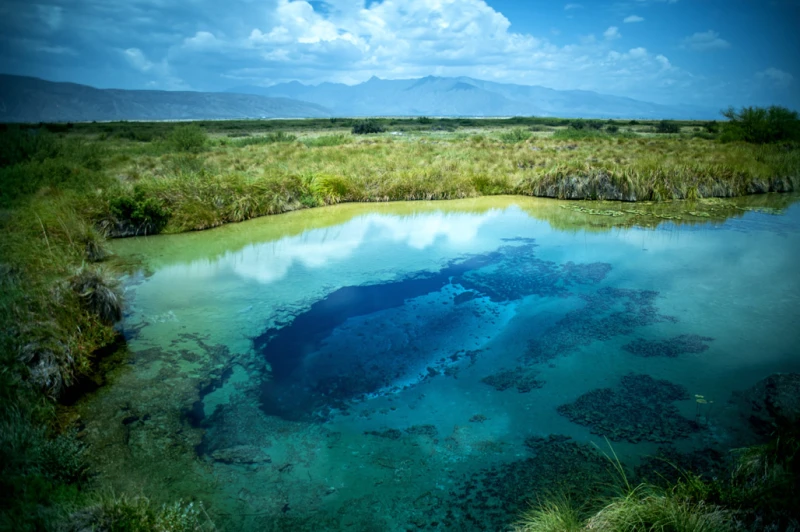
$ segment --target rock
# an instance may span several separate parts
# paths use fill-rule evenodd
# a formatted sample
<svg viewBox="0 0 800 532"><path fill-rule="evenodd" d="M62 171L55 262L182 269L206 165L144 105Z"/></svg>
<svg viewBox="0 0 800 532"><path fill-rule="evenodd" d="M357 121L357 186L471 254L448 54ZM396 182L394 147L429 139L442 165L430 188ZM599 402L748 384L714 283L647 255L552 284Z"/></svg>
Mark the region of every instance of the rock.
<svg viewBox="0 0 800 532"><path fill-rule="evenodd" d="M478 296L477 292L473 291L466 291L459 294L454 297L454 303L457 305L467 302Z"/></svg>
<svg viewBox="0 0 800 532"><path fill-rule="evenodd" d="M215 461L230 464L246 464L267 463L271 463L271 457L265 453L258 447L245 445L230 447L232 448L219 449L211 453L211 456Z"/></svg>
<svg viewBox="0 0 800 532"><path fill-rule="evenodd" d="M763 434L770 434L776 430L791 429L800 425L800 373L777 373L763 379L743 394L746 400L745 413L756 432Z"/></svg>

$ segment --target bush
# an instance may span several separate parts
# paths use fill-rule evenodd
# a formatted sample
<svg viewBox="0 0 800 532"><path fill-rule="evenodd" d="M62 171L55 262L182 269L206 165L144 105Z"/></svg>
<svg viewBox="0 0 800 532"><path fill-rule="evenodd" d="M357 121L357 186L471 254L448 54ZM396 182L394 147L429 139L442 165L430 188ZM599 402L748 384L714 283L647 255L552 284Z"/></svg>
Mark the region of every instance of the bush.
<svg viewBox="0 0 800 532"><path fill-rule="evenodd" d="M141 188L135 187L133 195L125 195L114 198L110 202L110 213L113 219L111 232L119 236L129 236L145 234L155 234L159 232L166 226L171 214L161 201L151 197L146 197L144 192Z"/></svg>
<svg viewBox="0 0 800 532"><path fill-rule="evenodd" d="M353 126L352 131L353 134L373 134L380 133L384 132L384 128L377 122L373 120L367 119L369 120L363 120L358 122Z"/></svg>
<svg viewBox="0 0 800 532"><path fill-rule="evenodd" d="M0 134L0 168L30 161L36 161L40 162L46 159L58 156L62 148L57 137L42 129L26 129L22 130L13 127Z"/></svg>
<svg viewBox="0 0 800 532"><path fill-rule="evenodd" d="M527 140L532 136L531 132L526 130L522 128L514 128L513 130L507 131L502 132L499 136L500 140L507 143L514 143L523 142Z"/></svg>
<svg viewBox="0 0 800 532"><path fill-rule="evenodd" d="M208 139L205 131L195 124L178 126L172 130L167 139L169 145L176 151L191 152L201 151L205 146Z"/></svg>
<svg viewBox="0 0 800 532"><path fill-rule="evenodd" d="M610 124L606 126L605 130L609 133L616 133L619 131L619 127L617 125L613 124Z"/></svg>
<svg viewBox="0 0 800 532"><path fill-rule="evenodd" d="M675 123L671 121L665 120L661 120L657 125L654 132L661 134L675 134L680 132L680 127Z"/></svg>
<svg viewBox="0 0 800 532"><path fill-rule="evenodd" d="M722 133L721 140L726 142L733 141L742 141L759 144L786 141L800 141L800 120L797 112L778 106L772 106L766 109L758 107L744 107L738 112L732 107L722 113L728 120L722 127Z"/></svg>

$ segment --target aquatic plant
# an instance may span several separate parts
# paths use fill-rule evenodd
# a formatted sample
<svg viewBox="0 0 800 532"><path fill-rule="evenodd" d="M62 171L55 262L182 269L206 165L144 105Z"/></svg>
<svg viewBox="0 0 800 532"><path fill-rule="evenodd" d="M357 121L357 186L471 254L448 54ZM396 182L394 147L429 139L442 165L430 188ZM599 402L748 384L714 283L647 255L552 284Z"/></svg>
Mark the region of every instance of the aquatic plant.
<svg viewBox="0 0 800 532"><path fill-rule="evenodd" d="M212 531L216 529L201 504L179 502L170 504L158 505L145 496L116 495L110 492L100 497L99 501L71 514L62 529L69 531L98 530L113 532L191 532Z"/></svg>
<svg viewBox="0 0 800 532"><path fill-rule="evenodd" d="M713 338L701 336L693 334L685 334L662 340L647 340L638 338L622 347L624 350L641 357L664 357L673 358L685 353L700 353L706 351L709 347L707 343L713 341Z"/></svg>
<svg viewBox="0 0 800 532"><path fill-rule="evenodd" d="M658 380L646 375L629 374L623 377L616 389L607 388L597 389L581 395L575 402L558 407L558 412L572 421L589 427L592 433L603 436L613 441L627 440L632 443L643 441L665 442L688 436L697 426L682 416L671 402L689 399L688 393L683 387L664 380Z"/></svg>
<svg viewBox="0 0 800 532"><path fill-rule="evenodd" d="M603 287L593 294L583 294L579 296L585 301L585 307L569 312L551 327L529 342L521 361L530 364L541 364L568 353L577 348L595 341L604 341L619 335L629 335L635 332L637 328L661 322L675 322L676 318L660 314L655 302L659 294L654 291L621 289L609 287ZM589 280L599 278L604 268L598 265L592 268L589 273L583 273ZM575 270L571 266L568 271Z"/></svg>

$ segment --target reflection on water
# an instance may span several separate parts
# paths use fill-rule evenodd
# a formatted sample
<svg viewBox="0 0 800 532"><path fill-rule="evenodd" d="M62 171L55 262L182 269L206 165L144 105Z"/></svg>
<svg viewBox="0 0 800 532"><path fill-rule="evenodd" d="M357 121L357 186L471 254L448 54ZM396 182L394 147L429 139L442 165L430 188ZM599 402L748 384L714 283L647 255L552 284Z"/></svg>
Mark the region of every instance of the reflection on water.
<svg viewBox="0 0 800 532"><path fill-rule="evenodd" d="M119 370L114 383L83 403L88 438L95 446L102 474L121 489L144 490L153 497L202 499L227 529L322 530L406 530L410 527L447 530L501 530L530 499L556 488L583 498L607 480L604 462L590 442L612 441L620 455L631 464L657 452L678 458L720 452L749 441L748 425L730 396L773 372L799 369L796 323L800 322L800 285L795 271L800 254L800 209L789 195L654 205L586 204L523 198L488 198L454 202L342 206L261 219L201 233L117 242L118 255L141 259L144 271L127 280L127 309L123 326L131 348L130 365ZM695 393L709 399L700 410Z"/></svg>

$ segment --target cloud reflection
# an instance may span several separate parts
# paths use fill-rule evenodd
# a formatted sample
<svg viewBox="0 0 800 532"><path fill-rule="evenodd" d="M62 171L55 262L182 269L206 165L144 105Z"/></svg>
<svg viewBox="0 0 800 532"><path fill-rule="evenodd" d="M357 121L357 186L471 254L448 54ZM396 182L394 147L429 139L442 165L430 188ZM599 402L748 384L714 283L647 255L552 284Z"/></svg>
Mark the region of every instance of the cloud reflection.
<svg viewBox="0 0 800 532"><path fill-rule="evenodd" d="M474 239L481 225L501 214L496 209L480 215L468 214L448 214L441 212L411 216L397 216L373 214L356 218L344 224L330 228L311 230L297 236L283 238L273 242L251 245L237 252L227 254L219 260L218 267L229 266L238 275L267 284L283 279L295 264L311 269L323 267L334 261L346 260L359 248L372 242L377 243L391 242L404 245L416 250L423 250L433 245L440 239L444 239L449 246L463 247Z"/></svg>

